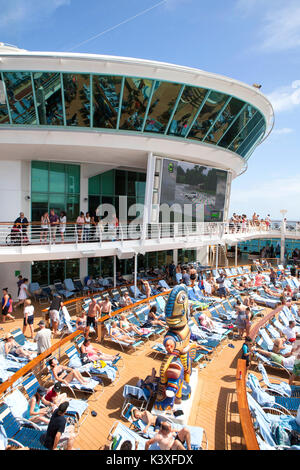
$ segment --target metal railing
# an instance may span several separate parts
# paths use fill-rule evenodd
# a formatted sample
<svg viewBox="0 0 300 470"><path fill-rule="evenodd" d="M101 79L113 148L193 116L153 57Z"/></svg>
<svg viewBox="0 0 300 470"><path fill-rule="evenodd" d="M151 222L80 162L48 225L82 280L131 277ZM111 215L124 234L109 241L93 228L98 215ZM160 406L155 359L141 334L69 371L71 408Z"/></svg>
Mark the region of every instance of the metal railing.
<svg viewBox="0 0 300 470"><path fill-rule="evenodd" d="M247 225L213 222L161 223L146 224L133 222L126 225L122 224L116 226L109 224L84 225L80 226L75 223L67 223L62 226L58 225L54 225L43 226L39 223L29 223L23 226L12 223L3 223L0 223L0 247L6 246L49 245L69 243L78 244L90 243L121 242L133 240L138 240L142 241L149 240L178 239L215 239L220 240L224 237L233 236L233 240L237 234L239 240L248 236L265 234L267 236L270 232L274 233L274 230L280 234L280 228L263 226L258 226L249 222ZM293 234L300 234L300 230L294 229Z"/></svg>

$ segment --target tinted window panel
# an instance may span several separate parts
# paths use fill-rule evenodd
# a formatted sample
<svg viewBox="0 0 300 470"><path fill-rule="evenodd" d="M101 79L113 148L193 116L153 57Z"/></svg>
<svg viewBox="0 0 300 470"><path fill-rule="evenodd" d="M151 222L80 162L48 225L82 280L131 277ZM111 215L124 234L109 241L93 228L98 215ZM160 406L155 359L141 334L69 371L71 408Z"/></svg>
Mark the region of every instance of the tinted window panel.
<svg viewBox="0 0 300 470"><path fill-rule="evenodd" d="M61 87L60 73L46 73L36 72L33 74L34 78L34 84L40 125L53 125L58 126L64 124L63 113Z"/></svg>
<svg viewBox="0 0 300 470"><path fill-rule="evenodd" d="M212 143L216 144L222 137L236 116L241 110L245 103L235 98L232 98L222 113L217 120L214 126L207 137L206 136L205 142Z"/></svg>
<svg viewBox="0 0 300 470"><path fill-rule="evenodd" d="M64 93L66 116L66 125L71 126L90 127L90 76L87 74L63 74Z"/></svg>
<svg viewBox="0 0 300 470"><path fill-rule="evenodd" d="M145 114L152 87L153 81L151 80L135 78L126 78L124 86L121 117L119 127L121 129L133 130L138 131L142 129Z"/></svg>
<svg viewBox="0 0 300 470"><path fill-rule="evenodd" d="M169 128L168 134L171 135L180 136L184 137L186 134L190 126L207 93L206 89L199 88L190 86L186 86L183 92L176 111Z"/></svg>
<svg viewBox="0 0 300 470"><path fill-rule="evenodd" d="M110 128L114 129L116 128L119 109L119 104L122 79L121 77L107 76L101 76L93 75L93 127L100 128Z"/></svg>
<svg viewBox="0 0 300 470"><path fill-rule="evenodd" d="M228 98L228 95L223 94L216 92L211 92L206 101L190 132L188 136L189 139L203 140L221 110Z"/></svg>
<svg viewBox="0 0 300 470"><path fill-rule="evenodd" d="M177 99L181 86L180 84L177 84L165 82L156 82L155 89L150 106L148 114L144 131L149 132L159 133L161 134L165 132L166 127L168 123Z"/></svg>
<svg viewBox="0 0 300 470"><path fill-rule="evenodd" d="M32 125L37 123L33 97L31 77L30 72L5 72L4 75L12 121L13 124Z"/></svg>

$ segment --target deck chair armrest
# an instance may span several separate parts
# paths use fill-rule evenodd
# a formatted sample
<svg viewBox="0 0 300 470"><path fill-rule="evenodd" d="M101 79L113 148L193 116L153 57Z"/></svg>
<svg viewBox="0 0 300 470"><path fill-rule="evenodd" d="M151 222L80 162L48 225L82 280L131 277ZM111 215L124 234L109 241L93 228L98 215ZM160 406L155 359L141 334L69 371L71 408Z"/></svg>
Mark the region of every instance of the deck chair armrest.
<svg viewBox="0 0 300 470"><path fill-rule="evenodd" d="M40 426L33 422L27 419L22 417L23 418L17 418L17 421L19 421L19 423L30 425L30 427L34 428L35 429L40 431L42 430Z"/></svg>

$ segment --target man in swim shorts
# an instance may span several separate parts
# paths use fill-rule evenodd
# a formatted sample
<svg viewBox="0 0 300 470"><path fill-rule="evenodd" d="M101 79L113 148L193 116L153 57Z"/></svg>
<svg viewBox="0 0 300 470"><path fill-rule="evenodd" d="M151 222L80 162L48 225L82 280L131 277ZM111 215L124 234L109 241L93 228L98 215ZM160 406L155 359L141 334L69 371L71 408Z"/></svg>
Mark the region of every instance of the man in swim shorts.
<svg viewBox="0 0 300 470"><path fill-rule="evenodd" d="M184 427L178 431L172 429L170 422L162 422L159 430L152 439L148 440L145 445L145 450L148 450L151 445L157 444L161 450L191 450L191 440L190 431ZM187 449L186 449L184 445L186 442Z"/></svg>

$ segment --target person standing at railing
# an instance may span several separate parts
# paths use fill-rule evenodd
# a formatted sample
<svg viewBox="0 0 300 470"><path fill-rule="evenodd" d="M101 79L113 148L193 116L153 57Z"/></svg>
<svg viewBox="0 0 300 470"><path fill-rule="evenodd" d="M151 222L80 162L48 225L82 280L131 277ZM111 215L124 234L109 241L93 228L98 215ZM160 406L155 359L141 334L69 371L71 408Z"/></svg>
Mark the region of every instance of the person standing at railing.
<svg viewBox="0 0 300 470"><path fill-rule="evenodd" d="M84 213L81 211L79 216L77 217L76 224L77 230L78 242L82 242L83 233L84 223L85 225L85 220Z"/></svg>
<svg viewBox="0 0 300 470"><path fill-rule="evenodd" d="M59 230L61 238L61 242L64 243L64 234L66 229L66 225L67 219L65 210L60 212L59 223L60 221Z"/></svg>
<svg viewBox="0 0 300 470"><path fill-rule="evenodd" d="M266 229L268 232L270 229L271 221L270 214L268 214L265 219Z"/></svg>
<svg viewBox="0 0 300 470"><path fill-rule="evenodd" d="M22 235L22 241L28 242L27 229L28 231L28 219L25 217L23 212L20 212L20 216L15 220L14 224L19 224L21 225Z"/></svg>
<svg viewBox="0 0 300 470"><path fill-rule="evenodd" d="M50 240L54 245L56 241L56 235L57 229L59 222L59 218L55 212L54 208L53 210L52 208L50 211L50 216L49 218L50 222L50 226L51 238Z"/></svg>
<svg viewBox="0 0 300 470"><path fill-rule="evenodd" d="M47 242L48 233L49 229L50 221L48 212L46 212L42 215L41 220L41 225L40 242L41 244Z"/></svg>
<svg viewBox="0 0 300 470"><path fill-rule="evenodd" d="M90 234L91 222L91 218L89 212L86 212L85 219L84 231L83 235L83 239L85 242L89 242L90 240Z"/></svg>

